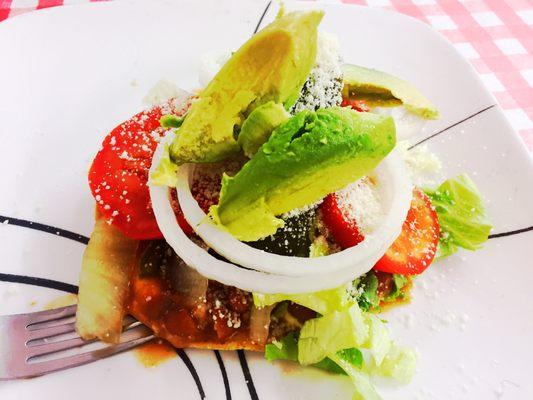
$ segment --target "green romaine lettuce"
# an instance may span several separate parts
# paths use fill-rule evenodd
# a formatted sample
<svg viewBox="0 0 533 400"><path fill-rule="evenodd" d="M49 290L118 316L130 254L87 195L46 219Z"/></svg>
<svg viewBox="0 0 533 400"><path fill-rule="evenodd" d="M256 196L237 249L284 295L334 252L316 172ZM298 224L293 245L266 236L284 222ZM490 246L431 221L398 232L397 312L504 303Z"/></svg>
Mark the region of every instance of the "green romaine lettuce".
<svg viewBox="0 0 533 400"><path fill-rule="evenodd" d="M380 395L376 391L370 380L369 374L355 367L347 361L343 359L336 354L334 354L330 358L345 371L352 381L355 389L352 400L381 400Z"/></svg>
<svg viewBox="0 0 533 400"><path fill-rule="evenodd" d="M289 295L281 294L260 294L254 293L253 298L255 306L259 308L271 305L283 301L288 300L308 308L323 315L335 310L341 309L346 306L348 301L347 286L340 286L342 287L308 294L293 294Z"/></svg>
<svg viewBox="0 0 533 400"><path fill-rule="evenodd" d="M265 358L269 361L279 360L298 361L298 338L296 332L291 332L280 340L266 345L265 350ZM360 369L363 367L363 356L360 350L354 348L339 351L338 356ZM317 363L311 365L311 366L336 374L341 374L346 375L346 372L337 364L329 358L325 358Z"/></svg>
<svg viewBox="0 0 533 400"><path fill-rule="evenodd" d="M264 295L254 294L254 302L256 306L265 306L288 300L312 309L322 315L305 322L300 331L299 337L294 333L289 334L280 341L266 345L265 356L270 361L278 359L297 361L301 364L324 369L336 373L341 373L341 368L352 380L355 387L354 400L375 400L380 399L369 378L374 375L392 378L404 382L409 381L414 373L416 357L411 350L397 347L391 339L386 324L375 315L361 310L355 300L347 295L347 286L336 289L312 294L290 295ZM363 353L369 356L364 358Z"/></svg>
<svg viewBox="0 0 533 400"><path fill-rule="evenodd" d="M298 361L303 365L309 365L319 362L330 354L333 354L340 350L355 347L360 347L368 340L369 330L362 313L358 306L354 304L350 307L341 311L335 311L321 317L312 319L306 322L301 329L298 350Z"/></svg>
<svg viewBox="0 0 533 400"><path fill-rule="evenodd" d="M291 332L281 339L281 340L270 343L265 346L265 357L267 361L281 360L298 361L298 338L295 332Z"/></svg>
<svg viewBox="0 0 533 400"><path fill-rule="evenodd" d="M415 372L416 366L416 361L417 357L415 352L411 349L401 347L393 344L383 359L380 365L378 365L371 360L365 364L365 370L368 374L387 378L391 378L401 383L407 384L412 378Z"/></svg>
<svg viewBox="0 0 533 400"><path fill-rule="evenodd" d="M428 190L424 191L430 198L436 210L441 230L437 256L441 258L455 253L461 247L470 250L478 250L487 239L492 227L488 218L479 192L471 179L465 173L452 179L448 179L434 191Z"/></svg>
<svg viewBox="0 0 533 400"><path fill-rule="evenodd" d="M395 274L391 274L391 282L389 291L378 291L379 284L379 280L375 272L372 270L370 271L353 282L353 285L355 289L355 296L362 311L375 313L381 311L380 303L390 303L405 297L405 292L401 290L408 284L409 278L403 275Z"/></svg>
<svg viewBox="0 0 533 400"><path fill-rule="evenodd" d="M393 274L392 277L393 283L393 287L391 293L390 293L386 296L384 300L387 301L394 301L399 298L403 298L404 294L401 290L408 284L409 280L405 275L395 274Z"/></svg>
<svg viewBox="0 0 533 400"><path fill-rule="evenodd" d="M360 307L363 311L370 311L379 310L379 306L380 300L377 290L379 285L379 281L373 271L369 271L368 273L361 277L354 283L358 289L359 294L357 299Z"/></svg>

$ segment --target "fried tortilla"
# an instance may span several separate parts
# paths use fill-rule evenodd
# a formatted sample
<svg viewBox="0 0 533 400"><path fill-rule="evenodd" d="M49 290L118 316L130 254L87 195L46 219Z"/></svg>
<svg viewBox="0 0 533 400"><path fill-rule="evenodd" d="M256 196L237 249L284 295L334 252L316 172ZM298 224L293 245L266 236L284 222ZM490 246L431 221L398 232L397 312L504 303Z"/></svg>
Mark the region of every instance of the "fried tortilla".
<svg viewBox="0 0 533 400"><path fill-rule="evenodd" d="M177 348L194 348L228 350L242 349L263 352L265 344L275 339L269 332L271 308L255 309L251 293L207 279L186 265L163 240L142 243L136 256L131 283L131 293L128 308L130 314L154 331L157 336L166 340ZM259 327L253 322L254 317L264 321ZM277 332L284 333L278 328Z"/></svg>

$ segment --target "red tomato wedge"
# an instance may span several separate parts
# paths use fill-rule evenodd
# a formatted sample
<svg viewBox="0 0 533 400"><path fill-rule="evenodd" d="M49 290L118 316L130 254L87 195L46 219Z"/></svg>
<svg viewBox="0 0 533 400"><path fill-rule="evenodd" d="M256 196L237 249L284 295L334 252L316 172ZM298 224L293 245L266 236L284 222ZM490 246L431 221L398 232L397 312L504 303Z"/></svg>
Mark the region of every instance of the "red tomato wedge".
<svg viewBox="0 0 533 400"><path fill-rule="evenodd" d="M418 189L413 190L413 197L410 210L408 212L406 220L403 225L401 233L384 255L373 268L379 271L407 275L421 274L432 262L436 253L440 230L437 214L431 203L430 198Z"/></svg>
<svg viewBox="0 0 533 400"><path fill-rule="evenodd" d="M88 178L91 191L97 203L98 208L107 220L118 228L128 237L139 240L160 238L162 236L155 219L151 205L147 183L152 157L157 146L158 140L167 131L160 126L159 120L164 115L169 114L182 115L186 109L176 109L172 99L164 103L141 112L119 125L110 132L102 143L102 147L97 154L90 169Z"/></svg>
<svg viewBox="0 0 533 400"><path fill-rule="evenodd" d="M339 205L338 200L335 194L329 194L320 205L322 219L333 239L342 249L352 247L364 240L364 236L359 230L355 222L356 221L349 221L344 215Z"/></svg>
<svg viewBox="0 0 533 400"><path fill-rule="evenodd" d="M342 102L341 103L341 107L350 107L355 110L361 112L368 112L371 110L363 100L358 100L346 98L343 98Z"/></svg>

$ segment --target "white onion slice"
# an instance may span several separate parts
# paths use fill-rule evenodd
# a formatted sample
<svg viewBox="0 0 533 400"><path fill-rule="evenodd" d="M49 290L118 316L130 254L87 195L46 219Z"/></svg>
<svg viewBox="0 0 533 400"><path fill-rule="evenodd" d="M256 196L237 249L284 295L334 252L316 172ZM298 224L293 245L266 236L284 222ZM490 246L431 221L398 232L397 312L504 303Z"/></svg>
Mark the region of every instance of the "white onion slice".
<svg viewBox="0 0 533 400"><path fill-rule="evenodd" d="M382 241L374 241L374 251L365 250L367 257L359 257L359 263L349 263L347 268L335 268L336 259L341 259L343 255L348 258L358 246L333 255L313 259L281 256L254 249L247 245L234 239L238 244L240 250L241 246L254 250L253 258L275 256L290 264L290 260L297 260L307 266L301 275L279 274L265 272L265 264L257 262L258 268L248 269L217 259L193 242L184 234L176 220L169 198L168 188L149 185L152 203L157 222L166 240L186 263L208 278L216 280L224 284L238 287L244 290L263 293L302 293L318 291L337 287L352 280L371 269L395 239L399 233L409 207L411 195L411 187L402 165L397 156L392 154L388 172L382 176L385 192L383 197L392 204L382 226L378 230L382 229ZM186 207L189 224L193 221L189 212L199 213L201 223L205 215L191 195L188 203L185 197L179 199L181 203L184 199L187 204L181 204L182 208ZM164 146L172 140L173 135L168 135L158 146L153 158L151 172L157 167L163 154ZM190 191L185 190L189 183L189 176L181 175L179 193L187 195ZM310 264L317 264L327 272L321 274L313 273L313 268ZM229 235L217 228L214 234L223 233ZM213 247L216 251L218 246L216 239ZM195 227L212 225L205 223ZM230 253L229 259L236 259ZM316 263L316 259L323 262Z"/></svg>
<svg viewBox="0 0 533 400"><path fill-rule="evenodd" d="M187 237L177 222L169 199L168 188L152 185L149 187L154 211L159 227L168 243L184 261L188 265L194 268L205 277L218 281L226 285L235 286L246 291L264 293L308 293L337 287L353 279L354 275L350 272L340 275L335 273L324 276L315 275L299 277L289 277L271 274L253 270L245 269L236 265L218 259L214 257ZM368 270L373 266L377 259L373 259L366 263Z"/></svg>
<svg viewBox="0 0 533 400"><path fill-rule="evenodd" d="M364 262L375 254L385 244L387 249L400 232L410 206L412 189L409 178L399 154L395 150L380 163L375 172L384 203L383 208L386 212L385 217L375 231L356 246L328 256L313 258L286 256L270 253L254 248L234 238L230 233L211 223L207 220L205 214L194 198L190 190L190 182L192 178L194 166L190 164L183 165L178 173L177 192L180 206L187 221L206 244L228 260L244 267L264 272L288 276L322 275L350 268L354 277L358 276L368 271Z"/></svg>

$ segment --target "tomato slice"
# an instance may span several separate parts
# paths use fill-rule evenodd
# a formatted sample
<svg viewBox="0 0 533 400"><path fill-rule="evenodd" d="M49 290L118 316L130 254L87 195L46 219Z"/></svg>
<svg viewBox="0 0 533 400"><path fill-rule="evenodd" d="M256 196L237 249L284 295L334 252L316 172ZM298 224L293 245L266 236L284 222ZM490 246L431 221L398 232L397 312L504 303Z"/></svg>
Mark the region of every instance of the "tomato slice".
<svg viewBox="0 0 533 400"><path fill-rule="evenodd" d="M162 234L159 229L152 209L147 184L149 171L153 154L157 146L158 140L167 131L160 126L159 119L166 114L182 115L186 108L177 109L172 99L164 103L141 112L114 128L103 141L102 146L92 163L89 173L89 185L99 210L108 222L116 226L128 237L139 240L161 238Z"/></svg>
<svg viewBox="0 0 533 400"><path fill-rule="evenodd" d="M375 265L374 269L380 271L405 275L421 274L432 262L436 253L440 230L437 214L431 203L430 198L419 189L413 190L413 196L410 209L408 213L400 234L390 247L385 254Z"/></svg>
<svg viewBox="0 0 533 400"><path fill-rule="evenodd" d="M366 101L346 98L343 98L343 99L341 103L341 107L350 107L355 110L361 112L368 112L371 110L370 109L365 102Z"/></svg>
<svg viewBox="0 0 533 400"><path fill-rule="evenodd" d="M351 221L346 218L338 204L338 200L335 194L329 194L320 205L322 219L333 239L342 249L352 247L364 240L364 236L359 230L356 224L356 221Z"/></svg>

